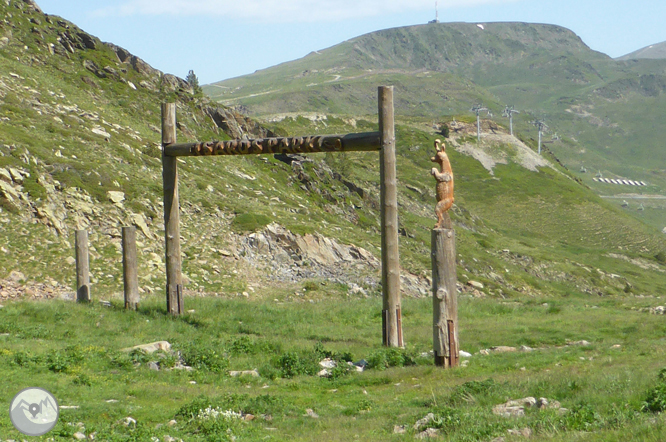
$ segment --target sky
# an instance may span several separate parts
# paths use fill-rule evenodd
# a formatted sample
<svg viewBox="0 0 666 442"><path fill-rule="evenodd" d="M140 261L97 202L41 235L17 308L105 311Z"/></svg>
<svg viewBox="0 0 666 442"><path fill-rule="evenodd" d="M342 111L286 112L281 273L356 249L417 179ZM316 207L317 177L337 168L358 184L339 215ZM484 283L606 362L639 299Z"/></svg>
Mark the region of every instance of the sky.
<svg viewBox="0 0 666 442"><path fill-rule="evenodd" d="M324 49L360 35L383 29L426 23L435 18L435 0L426 0L35 0L45 13L61 16L101 39L123 47L160 70L183 78L193 69L202 85L247 74L304 56L313 51ZM438 13L440 22L466 22L479 23L512 21L555 24L571 29L591 48L616 58L649 45L666 41L666 27L663 23L666 12L666 0L438 0Z"/></svg>

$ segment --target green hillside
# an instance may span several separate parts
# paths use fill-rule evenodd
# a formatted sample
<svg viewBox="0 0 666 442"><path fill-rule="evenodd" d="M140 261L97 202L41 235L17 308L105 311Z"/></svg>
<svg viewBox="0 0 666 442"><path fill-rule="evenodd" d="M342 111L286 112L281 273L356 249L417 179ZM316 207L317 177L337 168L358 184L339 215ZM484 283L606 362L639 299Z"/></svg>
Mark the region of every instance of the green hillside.
<svg viewBox="0 0 666 442"><path fill-rule="evenodd" d="M651 45L628 54L618 58L618 60L625 60L648 59L662 59L666 58L666 42L662 42L657 44Z"/></svg>
<svg viewBox="0 0 666 442"><path fill-rule="evenodd" d="M482 25L459 23L442 23L384 30L359 37L288 63L204 87L205 92L215 100L230 106L241 106L253 115L271 118L290 112L315 112L348 115L365 115L374 112L373 87L377 84L395 84L397 91L396 113L431 120L469 115L472 104L482 103L491 109L494 121L506 127L507 121L500 115L506 104L522 112L515 117L516 130L524 136L536 140L536 130L528 123L537 118L546 120L550 130L546 140L556 139L549 147L563 163L598 194L609 196L626 193L635 193L637 189L599 184L592 179L599 170L604 177L642 180L650 185L643 193L664 195L666 181L660 164L666 163L666 151L661 148L664 131L661 117L666 109L666 61L649 59L618 61L590 49L572 32L558 26L520 23L486 23ZM652 203L652 215L633 213L658 228L666 226L666 206ZM593 173L578 173L583 168Z"/></svg>
<svg viewBox="0 0 666 442"><path fill-rule="evenodd" d="M213 102L182 79L157 71L120 47L103 43L63 18L44 15L32 1L0 1L0 234L0 377L0 400L6 404L26 385L40 385L52 392L63 406L57 427L43 438L121 442L159 440L163 442L408 440L429 430L450 441L522 440L525 433L539 440L664 440L663 343L662 297L666 287L666 238L659 230L638 220L613 200L601 198L574 173L561 165L558 157L586 135L592 109L554 100L552 106L565 106L561 123L580 128L536 155L524 112L518 124L523 135L512 137L496 119L482 119L483 137L477 143L473 118L465 111L473 101L504 107L500 95L512 88L493 90L459 66L467 56L488 67L488 75L511 77L501 66L504 56L525 64L543 60L542 73L550 69L547 54L564 53L556 78L571 74L587 50L577 37L562 28L521 25L486 25L483 44L462 46L477 30L465 24L429 28L457 40L462 47L440 59L424 48L414 70L403 66L410 53L431 44L439 34L415 38L416 27L397 38L410 50L392 50L393 33L362 37L329 50L342 65L318 72L306 59L276 67L284 81L273 84L271 70L259 72L254 79L235 79L238 96L274 91L243 103L253 113L274 114L261 122ZM177 141L377 131L377 84L395 84L401 280L405 349L381 347L379 160L377 153L314 154L302 156L187 157L179 160L185 314L174 318L165 311L160 119L161 102L177 101ZM443 371L433 365L430 240L434 222L435 182L430 173L434 139L443 138L455 172L456 202L450 213L455 225L461 349L474 354L458 368ZM627 78L638 72L646 77L629 83L600 80L616 62L594 53L596 65L583 69L571 89L615 110L621 101L660 100L656 64L619 64ZM124 310L120 227L136 225L141 303L137 311ZM75 304L74 230L84 228L90 233L92 305ZM531 395L544 407L526 407L523 416L507 418L493 409L499 404ZM0 439L22 440L6 413L0 413ZM131 346L165 340L161 350L148 354ZM610 169L623 159L589 148ZM323 358L337 365L320 376ZM346 362L366 363L363 373ZM657 220L656 208L640 212ZM359 48L352 59L347 56L349 47Z"/></svg>
<svg viewBox="0 0 666 442"><path fill-rule="evenodd" d="M196 95L182 79L162 74L120 48L102 42L58 17L47 16L21 2L1 9L13 21L4 24L5 46L0 52L2 66L2 155L0 162L6 173L2 186L5 254L1 258L5 272L20 271L26 280L50 278L63 287L73 285L73 230L83 227L91 230L93 250L92 274L96 292L109 296L121 290L119 228L133 223L142 230L141 288L144 293L160 293L163 284L162 253L161 166L159 148L159 104L165 100L179 100L178 134L180 141L268 134L344 133L376 130L376 117L305 119L286 118L265 129L241 115L211 106L207 99ZM189 158L182 162L181 180L184 262L188 291L245 292L254 276L237 271L245 265L241 255L254 252L253 239L246 236L272 221L298 234L315 234L362 247L379 256L378 169L376 154L347 154L342 157L315 155L292 166L272 157L212 158ZM549 266L566 269L571 259L622 268L626 261L605 257L610 249L650 260L666 248L661 235L593 194L558 165L532 171L511 162L497 165L493 175L457 148L450 149L459 184L454 219L464 226L459 235L461 253L502 268L513 260L497 251L507 249L551 262ZM392 79L396 85L398 124L401 221L401 262L411 281L405 282L407 294L418 295L427 291L428 255L434 187L428 172L434 133L430 125L403 112L409 96L399 74L362 79L369 90L373 81ZM513 158L518 140L509 137L484 141L480 147ZM472 261L461 268L461 278L484 279L497 290L508 291ZM634 277L622 275L632 286L647 293L656 290L652 276L639 269ZM579 40L560 28L552 28L574 53L586 50ZM518 273L510 287L528 291L535 289L532 278ZM291 284L331 274L319 269L285 280ZM467 134L458 134L450 140L460 146L471 145ZM252 264L262 271L269 258L258 253ZM367 268L369 287L377 290L375 269ZM558 293L560 280L553 286L536 284L542 292ZM470 95L483 94L483 90L467 82ZM361 47L367 37L348 43ZM363 100L373 103L377 98L369 93ZM513 29L507 25L498 27L497 33ZM613 287L605 285L597 290L613 292ZM542 42L543 50L552 50L551 43ZM584 287L601 283L592 278ZM352 282L336 276L341 285ZM458 82L456 74L442 74ZM512 32L515 41L523 34ZM202 232L194 226L209 226ZM288 260L286 267L300 263Z"/></svg>

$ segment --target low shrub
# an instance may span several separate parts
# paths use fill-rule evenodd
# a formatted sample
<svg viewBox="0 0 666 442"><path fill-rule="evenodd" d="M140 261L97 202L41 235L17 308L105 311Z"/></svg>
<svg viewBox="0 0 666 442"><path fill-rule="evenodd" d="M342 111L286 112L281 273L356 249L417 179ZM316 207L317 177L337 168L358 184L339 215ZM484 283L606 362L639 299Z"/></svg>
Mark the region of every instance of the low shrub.
<svg viewBox="0 0 666 442"><path fill-rule="evenodd" d="M641 404L641 411L646 412L660 412L666 410L666 367L660 370L657 376L657 384L647 392L645 401Z"/></svg>
<svg viewBox="0 0 666 442"><path fill-rule="evenodd" d="M368 368L383 370L390 367L412 366L416 364L416 356L410 351L404 349L394 348L382 348L372 353L368 358Z"/></svg>
<svg viewBox="0 0 666 442"><path fill-rule="evenodd" d="M239 214L232 220L231 224L231 228L237 232L242 233L249 232L253 232L258 230L266 226L271 222L270 218L264 215L249 213L242 213L244 214Z"/></svg>
<svg viewBox="0 0 666 442"><path fill-rule="evenodd" d="M185 364L199 370L207 370L213 372L221 372L229 366L229 359L220 352L220 348L211 343L200 341L196 341L181 348L181 357Z"/></svg>

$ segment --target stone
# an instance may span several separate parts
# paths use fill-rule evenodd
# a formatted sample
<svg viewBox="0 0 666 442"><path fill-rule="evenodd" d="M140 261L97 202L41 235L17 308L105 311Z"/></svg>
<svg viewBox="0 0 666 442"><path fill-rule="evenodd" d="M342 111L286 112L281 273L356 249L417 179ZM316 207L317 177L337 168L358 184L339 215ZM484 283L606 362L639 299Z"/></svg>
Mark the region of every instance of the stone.
<svg viewBox="0 0 666 442"><path fill-rule="evenodd" d="M121 351L126 352L133 351L131 350L137 349L141 350L149 354L153 353L159 350L167 352L171 352L171 344L166 341L157 341L152 343L139 345L132 347L122 349Z"/></svg>
<svg viewBox="0 0 666 442"><path fill-rule="evenodd" d="M572 342L568 345L588 346L592 345L591 344L591 343L585 340L581 340L579 341Z"/></svg>
<svg viewBox="0 0 666 442"><path fill-rule="evenodd" d="M611 349L618 349L622 348L622 345L618 344L614 344L616 345L611 346Z"/></svg>
<svg viewBox="0 0 666 442"><path fill-rule="evenodd" d="M4 195L6 199L8 199L11 203L15 199L19 199L20 196L18 191L10 184L4 181L0 181L0 194Z"/></svg>
<svg viewBox="0 0 666 442"><path fill-rule="evenodd" d="M306 409L306 414L303 416L310 417L315 419L319 418L319 415L316 413L315 413L313 409Z"/></svg>
<svg viewBox="0 0 666 442"><path fill-rule="evenodd" d="M425 427L434 420L435 417L433 413L428 413L426 416L416 422L413 427L417 431Z"/></svg>
<svg viewBox="0 0 666 442"><path fill-rule="evenodd" d="M460 350L459 353L459 357L464 358L468 358L472 357L472 354L465 351Z"/></svg>
<svg viewBox="0 0 666 442"><path fill-rule="evenodd" d="M520 347L520 351L525 352L529 352L533 351L533 348L524 345Z"/></svg>
<svg viewBox="0 0 666 442"><path fill-rule="evenodd" d="M393 431L394 434L402 434L406 433L406 426L404 425L395 425Z"/></svg>
<svg viewBox="0 0 666 442"><path fill-rule="evenodd" d="M666 314L666 307L662 306L656 306L658 307L650 308L650 310L649 310L651 314L662 315Z"/></svg>
<svg viewBox="0 0 666 442"><path fill-rule="evenodd" d="M150 370L159 371L160 369L159 364L151 361L152 362L149 362L148 366Z"/></svg>
<svg viewBox="0 0 666 442"><path fill-rule="evenodd" d="M150 239L154 239L154 236L147 225L147 221L144 214L131 214L131 220L132 224L141 230L141 231L146 237ZM124 193L123 198L124 200ZM121 193L123 192L118 192Z"/></svg>
<svg viewBox="0 0 666 442"><path fill-rule="evenodd" d="M326 358L319 362L319 365L324 368L335 368L337 365L337 363L333 360L329 358Z"/></svg>
<svg viewBox="0 0 666 442"><path fill-rule="evenodd" d="M322 377L329 377L331 374L330 370L325 368L321 370L317 373L317 376Z"/></svg>
<svg viewBox="0 0 666 442"><path fill-rule="evenodd" d="M120 421L125 427L136 426L136 420L131 417L126 417Z"/></svg>
<svg viewBox="0 0 666 442"><path fill-rule="evenodd" d="M107 132L101 127L99 126L97 126L90 130L94 133L103 137L108 140L111 136L112 135Z"/></svg>
<svg viewBox="0 0 666 442"><path fill-rule="evenodd" d="M505 417L516 417L525 415L525 408L530 408L536 406L537 400L533 397L527 397L517 400L510 400L505 403L494 406L492 410L494 414Z"/></svg>
<svg viewBox="0 0 666 442"><path fill-rule="evenodd" d="M1 180L7 183L11 184L13 180L11 175L9 171L5 169L0 169L0 180Z"/></svg>
<svg viewBox="0 0 666 442"><path fill-rule="evenodd" d="M495 353L500 353L515 352L518 350L514 347L506 346L497 346L495 347L491 347L491 351Z"/></svg>
<svg viewBox="0 0 666 442"><path fill-rule="evenodd" d="M472 280L471 280L467 282L468 285L476 289L481 290L484 288L484 285L480 282Z"/></svg>
<svg viewBox="0 0 666 442"><path fill-rule="evenodd" d="M237 377L241 376L246 375L253 377L260 377L260 375L257 369L252 369L254 370L236 371L230 371L229 374L232 377Z"/></svg>
<svg viewBox="0 0 666 442"><path fill-rule="evenodd" d="M167 425L171 427L177 425L177 421L172 419L172 420L169 421Z"/></svg>
<svg viewBox="0 0 666 442"><path fill-rule="evenodd" d="M25 280L25 277L23 273L15 270L10 272L8 279L12 281L17 283L20 281Z"/></svg>
<svg viewBox="0 0 666 442"><path fill-rule="evenodd" d="M560 409L561 405L559 401L550 401L546 398L542 397L541 396L536 403L537 408L542 409Z"/></svg>
<svg viewBox="0 0 666 442"><path fill-rule="evenodd" d="M110 201L116 204L120 204L121 203L125 200L125 196L124 192L118 191L107 191L107 195Z"/></svg>
<svg viewBox="0 0 666 442"><path fill-rule="evenodd" d="M77 440L84 440L86 439L86 435L80 432L77 432L73 434L72 437Z"/></svg>
<svg viewBox="0 0 666 442"><path fill-rule="evenodd" d="M506 417L517 417L525 415L524 410L526 409L522 406L508 406L504 404L494 406L492 410L495 415Z"/></svg>
<svg viewBox="0 0 666 442"><path fill-rule="evenodd" d="M432 428L428 428L426 429L415 436L416 439L437 438L439 434L439 429Z"/></svg>
<svg viewBox="0 0 666 442"><path fill-rule="evenodd" d="M357 363L353 363L349 361L347 363L351 368L357 372L363 372L366 365L368 364L364 365L357 365Z"/></svg>

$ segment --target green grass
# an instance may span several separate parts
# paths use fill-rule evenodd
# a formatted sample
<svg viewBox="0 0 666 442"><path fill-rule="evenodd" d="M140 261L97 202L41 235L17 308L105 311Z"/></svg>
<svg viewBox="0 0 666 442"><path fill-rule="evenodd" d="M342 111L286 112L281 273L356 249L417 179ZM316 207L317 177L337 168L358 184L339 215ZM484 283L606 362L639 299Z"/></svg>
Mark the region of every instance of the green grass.
<svg viewBox="0 0 666 442"><path fill-rule="evenodd" d="M166 314L160 298L144 299L138 312L125 312L118 302L109 307L61 302L9 302L0 311L1 326L0 349L0 374L6 380L0 388L1 400L6 401L27 384L51 390L61 405L79 405L77 409L62 409L59 423L49 437L69 441L79 421L100 440L140 440L168 435L194 441L223 440L231 434L244 440L353 440L400 440L414 433L413 424L431 411L437 417L432 426L444 431L444 440L459 441L484 440L507 435L507 429L529 427L540 440L614 440L627 437L658 441L666 434L663 418L648 407L657 407L663 359L662 336L666 331L660 317L636 310L647 304L646 299L622 298L517 299L510 303L460 298L460 348L471 352L497 345L530 345L535 351L472 356L467 366L448 370L433 367L431 357L419 355L431 349L431 300L403 300L406 351L381 348L381 298L321 299L314 304L294 301L276 303L268 296L256 299L186 298L187 307L195 311L174 319ZM529 409L523 418L505 419L492 414L493 405L528 396L557 400L570 411L564 414ZM176 363L172 356L121 352L122 348L158 340L168 340L196 370L149 370L147 362L156 361L166 368ZM338 371L330 379L316 377L317 362L327 356L340 361L366 359L371 366L362 373ZM254 421L204 417L206 408L255 415ZM19 438L6 415L0 417L2 437ZM227 371L259 369L260 377L230 377ZM117 423L129 415L138 421L136 429ZM394 425L407 425L407 436L393 435ZM585 339L592 344L586 347L565 344ZM306 417L306 409L312 409L320 418ZM166 425L172 418L178 422L174 427Z"/></svg>

